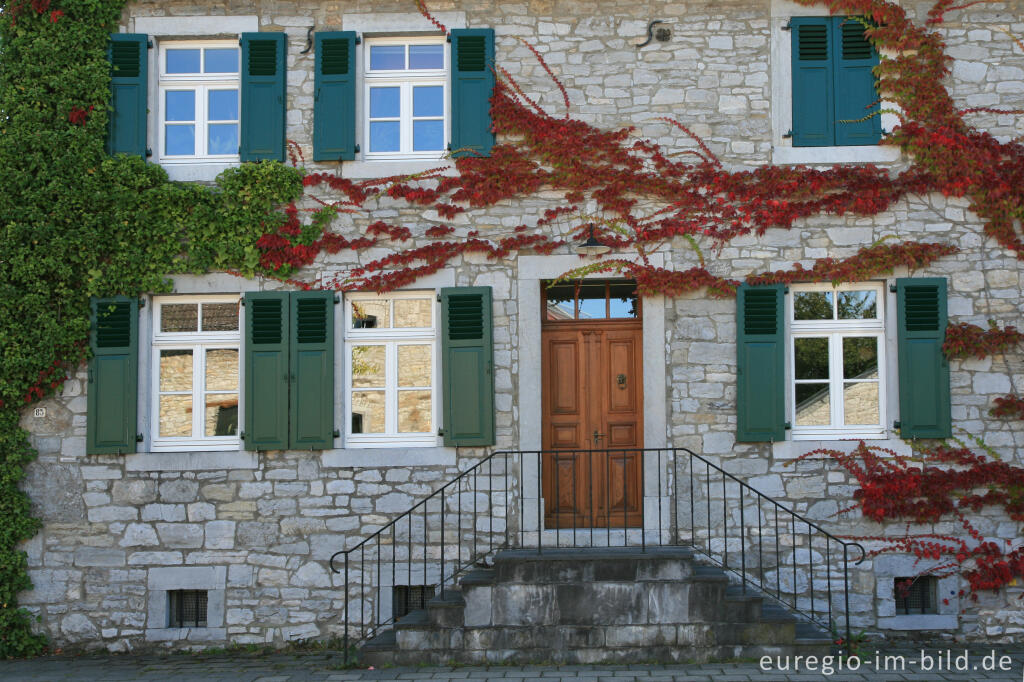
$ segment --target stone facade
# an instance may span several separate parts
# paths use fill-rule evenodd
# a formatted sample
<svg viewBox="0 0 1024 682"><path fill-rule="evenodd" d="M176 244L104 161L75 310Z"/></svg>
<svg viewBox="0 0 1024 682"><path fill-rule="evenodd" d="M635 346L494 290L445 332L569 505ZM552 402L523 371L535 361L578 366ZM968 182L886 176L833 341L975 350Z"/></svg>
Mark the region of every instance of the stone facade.
<svg viewBox="0 0 1024 682"><path fill-rule="evenodd" d="M375 531L484 456L483 450L436 447L378 450L338 447L324 452L145 452L125 456L85 454L86 375L83 367L55 397L26 410L22 421L40 455L24 483L45 526L25 547L35 588L20 598L40 619L40 627L58 643L125 650L156 644L279 642L338 635L345 596L327 564L330 555ZM820 13L776 0L577 2L546 0L495 3L472 0L429 3L448 26L495 27L498 60L544 108L561 113L561 96L518 36L533 43L568 89L573 115L606 128L635 124L638 133L674 150L692 145L658 117L674 116L703 138L731 169L777 162L787 154L782 115L774 105L784 71L776 53L785 14ZM736 302L711 299L702 292L668 300L656 297L644 301L645 446L688 447L841 536L900 535L904 525L879 526L846 512L856 483L829 460L793 460L816 447L853 447L839 440L736 444ZM821 216L798 222L793 229L733 240L709 261L712 274L737 278L827 256L841 258L885 237L954 243L963 251L913 275L948 279L950 321L1021 326L1022 285L1019 261L982 234L981 223L962 200L932 195L907 198L879 216ZM455 285L493 286L497 449L539 449L540 282L581 263L567 248L548 256L513 256L494 262L470 254L410 288L428 290ZM304 53L307 29L425 31L431 28L408 0L332 2L245 0L224 4L174 0L128 3L120 29L138 32L158 18L203 18L187 35L221 36L220 17L255 17L260 31L284 31L288 37L287 135L312 159L313 54ZM948 84L961 105L1024 109L1024 55L1007 34L1024 35L1024 15L1014 3L978 5L952 16L943 30L956 63ZM1024 628L1016 586L967 604L953 595L934 621L892 621L892 578L923 569L878 556L856 567L851 605L858 627L895 636L917 627L970 639L1015 639ZM986 417L992 401L1024 383L1024 364L1018 354L951 362L953 426L983 440L1007 461L1023 465L1024 425ZM462 214L450 221L459 237L474 229L495 238L541 216L547 198L542 195ZM210 590L210 626L192 631L167 627L165 592L185 586ZM377 218L409 226L419 236L436 216L382 199L369 203L367 214L333 226L351 237ZM230 293L283 285L214 275L176 278L175 293ZM384 255L378 249L320 257L298 276L304 280L324 279ZM886 424L897 419L894 325L886 318ZM1024 117L981 113L971 121L1005 139L1024 135ZM1019 539L1021 524L985 511L974 525L995 541ZM699 256L681 240L657 256L671 270L696 266ZM343 164L339 172L354 177L410 171L359 161ZM638 50L649 20L664 20L672 38ZM910 447L891 432L875 444L908 454ZM958 534L956 523L936 524L936 533ZM922 18L930 3L907 3ZM310 169L338 171L337 164L310 164ZM895 315L894 296L887 294L888 315ZM553 229L567 233L573 225L556 223Z"/></svg>

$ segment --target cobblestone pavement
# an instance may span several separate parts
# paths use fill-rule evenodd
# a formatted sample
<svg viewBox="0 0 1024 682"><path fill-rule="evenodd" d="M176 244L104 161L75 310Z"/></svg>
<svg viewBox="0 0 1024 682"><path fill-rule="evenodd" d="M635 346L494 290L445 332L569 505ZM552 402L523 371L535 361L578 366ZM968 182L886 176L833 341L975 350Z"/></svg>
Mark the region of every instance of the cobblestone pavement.
<svg viewBox="0 0 1024 682"><path fill-rule="evenodd" d="M869 650L856 673L833 662L831 675L819 659L810 667L806 661L789 661L789 670L779 670L775 660L767 671L757 662L690 664L603 665L447 666L399 667L370 670L343 668L340 652L326 652L253 655L236 653L208 654L54 656L30 660L0 661L0 680L15 682L45 682L66 680L192 682L236 681L251 682L275 682L377 680L512 680L549 682L556 680L621 682L631 680L653 681L678 680L701 682L769 682L773 680L833 680L837 682L872 682L964 680L1003 680L1024 681L1024 649L972 648L963 659L963 648L941 649L919 649L889 650L874 658L875 652ZM885 654L904 658L890 658L887 672ZM801 670L793 672L798 662Z"/></svg>

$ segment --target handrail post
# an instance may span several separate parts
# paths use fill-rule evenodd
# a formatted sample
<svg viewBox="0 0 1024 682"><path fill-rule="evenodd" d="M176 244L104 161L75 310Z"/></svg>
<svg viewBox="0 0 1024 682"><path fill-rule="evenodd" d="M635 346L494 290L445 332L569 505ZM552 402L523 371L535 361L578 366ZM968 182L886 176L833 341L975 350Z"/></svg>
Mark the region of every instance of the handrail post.
<svg viewBox="0 0 1024 682"><path fill-rule="evenodd" d="M741 553L741 576L742 592L746 595L747 581L745 556L746 532L744 506L744 489L742 483L739 487L740 501Z"/></svg>
<svg viewBox="0 0 1024 682"><path fill-rule="evenodd" d="M847 649L850 649L851 638L850 619L849 596L848 561L848 545L844 542L843 547L844 588L845 610L846 640Z"/></svg>
<svg viewBox="0 0 1024 682"><path fill-rule="evenodd" d="M442 487L440 496L441 512L440 535L441 533L440 572L440 576L439 580L440 588L440 596L443 601L445 597L445 512L444 487Z"/></svg>
<svg viewBox="0 0 1024 682"><path fill-rule="evenodd" d="M349 555L346 551L345 556L344 579L345 586L344 627L343 639L344 641L344 655L343 659L346 666L349 662L349 603L350 599L349 584Z"/></svg>

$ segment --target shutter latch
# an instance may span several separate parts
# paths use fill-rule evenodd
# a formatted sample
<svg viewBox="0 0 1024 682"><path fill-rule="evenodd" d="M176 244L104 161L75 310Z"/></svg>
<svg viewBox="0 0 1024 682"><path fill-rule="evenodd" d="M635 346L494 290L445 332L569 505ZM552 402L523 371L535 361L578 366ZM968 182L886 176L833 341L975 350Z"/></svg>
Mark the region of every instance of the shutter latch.
<svg viewBox="0 0 1024 682"><path fill-rule="evenodd" d="M792 27L791 25L791 21L786 20L788 21L780 28L785 31L790 31Z"/></svg>
<svg viewBox="0 0 1024 682"><path fill-rule="evenodd" d="M791 422L788 422L788 421L784 423L784 430L791 430L792 428Z"/></svg>
<svg viewBox="0 0 1024 682"><path fill-rule="evenodd" d="M334 429L332 433L332 437L335 438L339 438L340 436L340 432L338 429Z"/></svg>
<svg viewBox="0 0 1024 682"><path fill-rule="evenodd" d="M444 436L444 430L443 428L439 428L437 432L437 435L440 437Z"/></svg>
<svg viewBox="0 0 1024 682"><path fill-rule="evenodd" d="M790 139L792 138L794 134L792 129L789 129L786 133L782 135L783 140L784 139Z"/></svg>
<svg viewBox="0 0 1024 682"><path fill-rule="evenodd" d="M897 420L893 422L893 429L896 430L900 430L901 428L901 421Z"/></svg>
<svg viewBox="0 0 1024 682"><path fill-rule="evenodd" d="M136 436L136 442L143 442L145 436L141 433L137 433Z"/></svg>

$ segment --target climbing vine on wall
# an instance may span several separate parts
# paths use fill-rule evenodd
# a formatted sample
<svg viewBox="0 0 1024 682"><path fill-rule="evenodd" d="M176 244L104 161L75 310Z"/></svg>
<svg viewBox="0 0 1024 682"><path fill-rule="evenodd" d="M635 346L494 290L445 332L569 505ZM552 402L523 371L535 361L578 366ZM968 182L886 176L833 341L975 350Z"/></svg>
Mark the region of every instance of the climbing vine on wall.
<svg viewBox="0 0 1024 682"><path fill-rule="evenodd" d="M500 64L491 105L498 141L490 156L458 158L454 176L440 169L413 176L356 181L271 163L249 164L224 172L213 187L169 182L161 167L131 157L108 158L103 150L108 94L107 34L116 31L124 0L7 0L0 16L0 192L4 253L0 266L0 340L4 360L0 374L0 577L0 657L38 653L45 641L32 633L28 613L17 606L17 593L28 587L25 555L16 548L39 528L17 483L35 454L18 422L20 408L55 392L86 352L89 296L166 291L168 273L222 270L249 277L261 272L301 286L382 291L403 287L471 252L497 260L522 252L549 253L593 230L620 254L585 268L621 272L636 279L643 294L678 295L704 288L712 296L732 296L738 283L721 272L713 256L736 237L792 228L797 221L819 215L876 215L909 193L937 192L967 199L989 235L1021 258L1023 148L975 130L964 119L977 110L959 110L943 85L949 62L934 24L955 6L950 0L937 1L925 26L913 25L902 9L881 0L833 0L832 10L872 17L871 40L893 55L876 69L882 93L901 108L900 124L884 143L899 146L911 163L896 173L868 166L823 169L771 166L731 171L682 121L664 119L679 140L671 149L638 136L633 126L604 131L572 117L568 94L536 49L524 41L561 93L565 112L547 113ZM923 267L957 250L948 244L877 243L844 260L827 258L779 272L751 275L749 282L848 281L891 273L895 266ZM550 203L538 218L501 232L455 227L458 217L518 197L541 196ZM388 255L359 265L331 280L311 283L296 276L320 254L363 250L384 246ZM373 218L375 207L385 201L415 207L437 218L408 226ZM652 265L651 254L667 248L693 249L696 263L676 272ZM415 4L435 25L423 0ZM290 148L295 167L301 165L301 154Z"/></svg>

